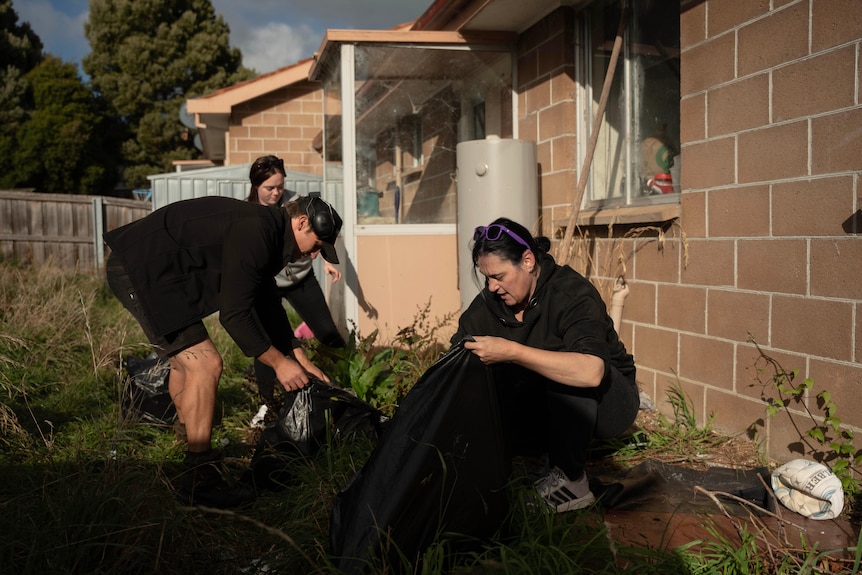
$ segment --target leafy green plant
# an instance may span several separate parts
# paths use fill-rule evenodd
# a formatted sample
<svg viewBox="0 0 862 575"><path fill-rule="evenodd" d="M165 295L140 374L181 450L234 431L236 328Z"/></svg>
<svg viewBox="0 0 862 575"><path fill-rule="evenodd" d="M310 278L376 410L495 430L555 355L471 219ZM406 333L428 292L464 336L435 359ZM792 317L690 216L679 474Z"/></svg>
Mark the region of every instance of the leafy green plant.
<svg viewBox="0 0 862 575"><path fill-rule="evenodd" d="M364 339L358 339L355 329L348 335L345 348L322 351L318 346L315 357L324 359L320 366L336 383L350 387L360 399L385 412L391 412L396 402L397 374L400 362L404 361L404 352L394 348L377 346L378 333L377 329Z"/></svg>
<svg viewBox="0 0 862 575"><path fill-rule="evenodd" d="M429 300L418 311L411 324L398 332L393 341L384 344L379 342L379 330L372 331L368 336L360 337L355 326L348 335L345 347L340 349L323 348L315 342L309 345L309 355L336 383L352 389L360 399L379 409L386 415L391 416L400 401L419 378L440 356L446 349L438 340L439 333L453 320L454 312L432 321Z"/></svg>
<svg viewBox="0 0 862 575"><path fill-rule="evenodd" d="M837 413L838 407L828 390L819 391L815 397L816 406L820 413L814 413L808 400L814 386L814 379L808 378L798 381L799 370L788 371L781 366L778 361L766 354L752 338L748 340L755 345L760 356L771 371L770 384L777 391L778 397L764 397L767 415L773 419L779 412L784 411L798 431L806 449L806 454L816 461L829 465L834 474L840 479L845 492L852 497L860 493L862 483L858 478L862 461L862 450L858 450L854 444L855 435L851 429L842 426L842 422ZM811 423L800 425L798 420L802 416ZM767 368L758 368L758 373L764 372Z"/></svg>

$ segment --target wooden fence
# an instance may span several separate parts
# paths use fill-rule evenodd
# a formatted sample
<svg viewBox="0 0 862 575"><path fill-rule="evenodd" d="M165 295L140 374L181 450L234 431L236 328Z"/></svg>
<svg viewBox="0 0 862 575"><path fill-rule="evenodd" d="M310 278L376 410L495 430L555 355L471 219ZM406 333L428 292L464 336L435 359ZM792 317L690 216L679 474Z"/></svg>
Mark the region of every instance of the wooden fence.
<svg viewBox="0 0 862 575"><path fill-rule="evenodd" d="M57 194L44 194L22 191L0 191L0 252L5 259L12 259L40 264L50 263L64 268L84 270L97 270L104 265L105 248L102 238L103 233L147 215L152 209L150 201L146 201L97 196L88 196Z"/></svg>

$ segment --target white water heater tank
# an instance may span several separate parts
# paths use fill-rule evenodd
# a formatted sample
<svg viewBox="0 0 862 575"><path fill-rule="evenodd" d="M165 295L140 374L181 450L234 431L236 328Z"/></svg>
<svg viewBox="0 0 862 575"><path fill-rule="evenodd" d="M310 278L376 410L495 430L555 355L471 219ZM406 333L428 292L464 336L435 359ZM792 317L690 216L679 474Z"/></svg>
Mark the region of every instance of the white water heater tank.
<svg viewBox="0 0 862 575"><path fill-rule="evenodd" d="M474 272L472 260L472 238L475 227L488 224L499 217L506 217L520 223L532 232L536 232L539 215L538 196L538 176L535 142L490 136L486 139L461 142L457 146L457 226L458 260L460 299L462 311L466 309L484 285L484 278Z"/></svg>

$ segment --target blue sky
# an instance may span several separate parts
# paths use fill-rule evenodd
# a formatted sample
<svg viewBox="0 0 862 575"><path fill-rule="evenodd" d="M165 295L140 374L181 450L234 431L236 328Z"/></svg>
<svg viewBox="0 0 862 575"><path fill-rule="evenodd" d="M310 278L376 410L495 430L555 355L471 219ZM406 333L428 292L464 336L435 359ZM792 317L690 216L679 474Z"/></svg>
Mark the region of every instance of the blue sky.
<svg viewBox="0 0 862 575"><path fill-rule="evenodd" d="M417 18L432 4L434 0L211 0L216 12L222 14L230 28L230 43L242 51L244 65L263 73L291 64L303 58L310 57L318 47L327 28L385 29ZM20 22L29 22L44 44L44 50L70 62L80 63L81 58L89 52L89 46L83 34L83 24L87 19L89 0L11 0Z"/></svg>

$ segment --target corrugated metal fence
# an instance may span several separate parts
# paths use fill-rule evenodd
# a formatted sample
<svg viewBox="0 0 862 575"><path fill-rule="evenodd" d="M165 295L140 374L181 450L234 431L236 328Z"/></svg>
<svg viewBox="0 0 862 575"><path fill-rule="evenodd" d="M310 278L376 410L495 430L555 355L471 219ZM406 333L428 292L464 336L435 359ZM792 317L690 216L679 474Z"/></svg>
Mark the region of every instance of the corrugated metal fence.
<svg viewBox="0 0 862 575"><path fill-rule="evenodd" d="M152 209L151 202L99 196L87 196L60 194L45 194L17 191L0 191L0 252L4 258L31 262L35 264L51 263L64 268L87 270L95 270L102 266L104 261L104 245L102 241L102 233L138 219L150 213Z"/></svg>
<svg viewBox="0 0 862 575"><path fill-rule="evenodd" d="M103 233L145 216L155 209L180 200L216 195L244 199L249 189L248 174L251 163L235 166L196 170L186 173L161 174L149 177L152 187L151 200L146 201L97 196L83 196L60 194L42 194L24 191L0 191L0 252L4 258L28 261L37 264L50 263L65 268L85 270L97 270L103 266L105 259L105 247L101 237ZM317 175L288 171L285 180L286 189L301 195L322 191L322 177Z"/></svg>
<svg viewBox="0 0 862 575"><path fill-rule="evenodd" d="M153 207L157 209L177 201L208 196L224 196L242 200L248 196L250 188L249 173L252 163L193 170L185 172L160 174L147 177L151 184ZM307 173L287 170L285 176L285 189L300 195L322 191L322 176ZM286 192L287 197L293 195Z"/></svg>

